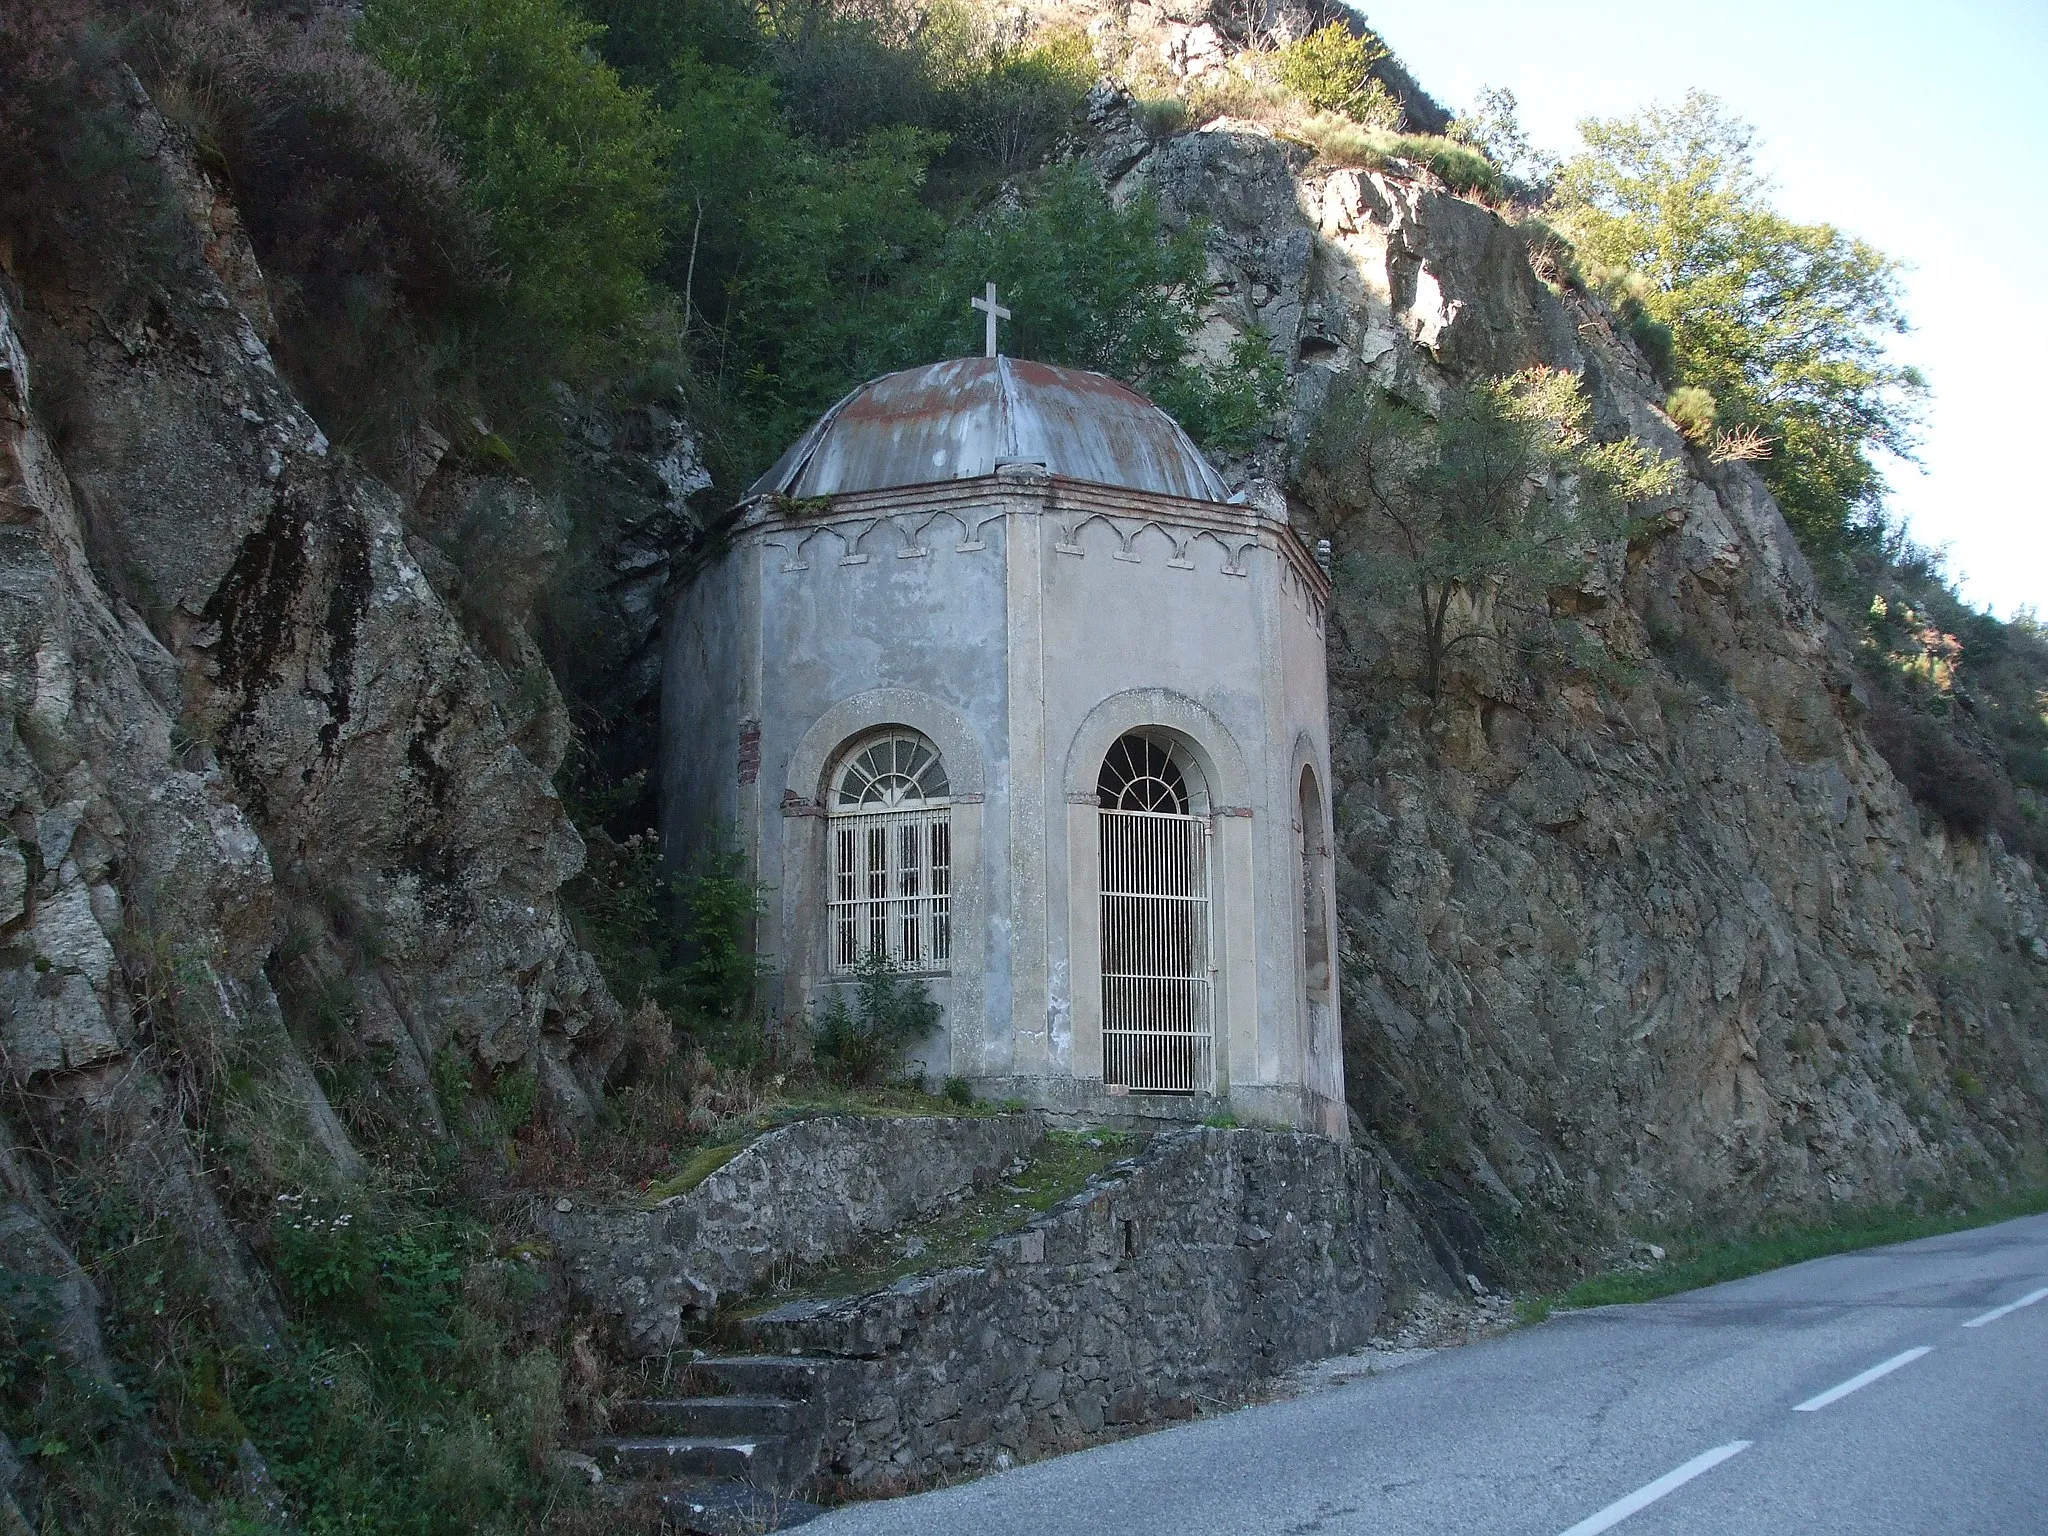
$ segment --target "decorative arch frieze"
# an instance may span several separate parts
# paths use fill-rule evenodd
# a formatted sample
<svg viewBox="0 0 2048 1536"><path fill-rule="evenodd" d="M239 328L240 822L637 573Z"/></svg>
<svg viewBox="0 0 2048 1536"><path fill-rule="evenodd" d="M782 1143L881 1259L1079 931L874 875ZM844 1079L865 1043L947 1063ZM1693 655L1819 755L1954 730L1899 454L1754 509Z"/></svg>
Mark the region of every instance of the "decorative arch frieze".
<svg viewBox="0 0 2048 1536"><path fill-rule="evenodd" d="M810 570L815 563L857 565L891 554L898 558L921 558L940 548L960 553L979 552L988 547L985 531L990 522L1001 524L1003 513L965 514L945 510L853 518L780 528L762 541L762 547L779 557L772 567L783 574Z"/></svg>
<svg viewBox="0 0 2048 1536"><path fill-rule="evenodd" d="M1244 557L1261 542L1257 532L1227 533L1210 528L1178 524L1157 517L1119 518L1103 512L1090 512L1058 525L1054 547L1057 552L1078 557L1086 557L1085 531L1098 524L1108 529L1117 541L1111 558L1142 564L1145 558L1140 546L1142 537L1148 530L1164 536L1167 566L1177 569L1196 569L1191 552L1197 541L1211 541L1221 554L1221 573L1241 577L1250 574Z"/></svg>

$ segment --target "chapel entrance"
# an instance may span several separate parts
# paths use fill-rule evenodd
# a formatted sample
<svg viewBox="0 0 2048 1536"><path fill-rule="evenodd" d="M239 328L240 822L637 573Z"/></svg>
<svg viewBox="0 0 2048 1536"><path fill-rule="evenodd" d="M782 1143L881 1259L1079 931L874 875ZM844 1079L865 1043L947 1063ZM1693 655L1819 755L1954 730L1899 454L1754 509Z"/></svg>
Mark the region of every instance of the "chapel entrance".
<svg viewBox="0 0 2048 1536"><path fill-rule="evenodd" d="M1214 975L1209 886L1211 822L1199 797L1201 775L1172 739L1135 730L1120 737L1105 756L1098 779L1101 855L1100 888L1103 1080L1135 1092L1188 1093L1209 1091L1213 1082Z"/></svg>

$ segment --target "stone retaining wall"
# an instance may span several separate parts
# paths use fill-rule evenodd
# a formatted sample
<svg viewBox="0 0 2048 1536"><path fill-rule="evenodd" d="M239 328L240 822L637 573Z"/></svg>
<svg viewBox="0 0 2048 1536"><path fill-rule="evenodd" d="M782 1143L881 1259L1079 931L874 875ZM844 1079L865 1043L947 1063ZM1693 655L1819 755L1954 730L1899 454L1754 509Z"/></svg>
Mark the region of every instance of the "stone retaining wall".
<svg viewBox="0 0 2048 1536"><path fill-rule="evenodd" d="M851 1299L789 1303L746 1324L751 1348L834 1358L819 1478L852 1491L873 1492L1072 1448L1119 1426L1187 1416L1203 1402L1237 1400L1258 1382L1300 1362L1356 1349L1366 1342L1383 1311L1386 1268L1382 1193L1375 1164L1354 1148L1308 1134L1195 1128L1163 1135L1144 1153L1097 1178L1088 1189L993 1246L987 1263L908 1279L885 1291Z"/></svg>
<svg viewBox="0 0 2048 1536"><path fill-rule="evenodd" d="M687 1319L707 1316L722 1297L754 1291L779 1268L820 1265L849 1253L866 1238L936 1214L955 1198L991 1182L1035 1150L1046 1134L1042 1115L1027 1113L978 1117L819 1117L795 1122L762 1136L694 1189L647 1209L584 1207L544 1212L543 1225L575 1289L589 1302L618 1320L623 1341L636 1353L655 1354L675 1346Z"/></svg>

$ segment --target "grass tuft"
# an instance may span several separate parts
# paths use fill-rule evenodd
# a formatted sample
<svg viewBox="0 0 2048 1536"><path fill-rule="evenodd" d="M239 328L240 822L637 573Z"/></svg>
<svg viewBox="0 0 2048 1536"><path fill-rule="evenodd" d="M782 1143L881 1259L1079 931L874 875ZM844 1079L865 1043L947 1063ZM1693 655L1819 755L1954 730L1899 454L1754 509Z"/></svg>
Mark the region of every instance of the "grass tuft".
<svg viewBox="0 0 2048 1536"><path fill-rule="evenodd" d="M739 1155L752 1142L743 1141L728 1145L703 1147L694 1153L676 1174L650 1184L646 1191L646 1200L651 1205L693 1190Z"/></svg>
<svg viewBox="0 0 2048 1536"><path fill-rule="evenodd" d="M1517 1306L1522 1322L1541 1322L1552 1310L1644 1302L1836 1254L1956 1232L2048 1211L2048 1186L2014 1194L1979 1206L1928 1215L1897 1206L1848 1208L1824 1225L1777 1228L1734 1237L1673 1239L1665 1243L1669 1257L1656 1265L1592 1276L1556 1295L1524 1298Z"/></svg>

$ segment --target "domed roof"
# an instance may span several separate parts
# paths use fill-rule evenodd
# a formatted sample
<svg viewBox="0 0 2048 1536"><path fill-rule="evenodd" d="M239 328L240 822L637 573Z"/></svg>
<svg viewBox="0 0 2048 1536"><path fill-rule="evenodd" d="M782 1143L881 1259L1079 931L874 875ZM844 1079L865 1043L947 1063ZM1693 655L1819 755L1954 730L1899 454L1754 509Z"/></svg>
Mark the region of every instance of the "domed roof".
<svg viewBox="0 0 2048 1536"><path fill-rule="evenodd" d="M998 356L955 359L884 376L855 389L814 424L750 490L749 496L780 494L799 498L913 486L984 476L1011 464L1040 465L1052 476L1203 501L1230 501L1229 489L1174 420L1137 392L1101 374Z"/></svg>

